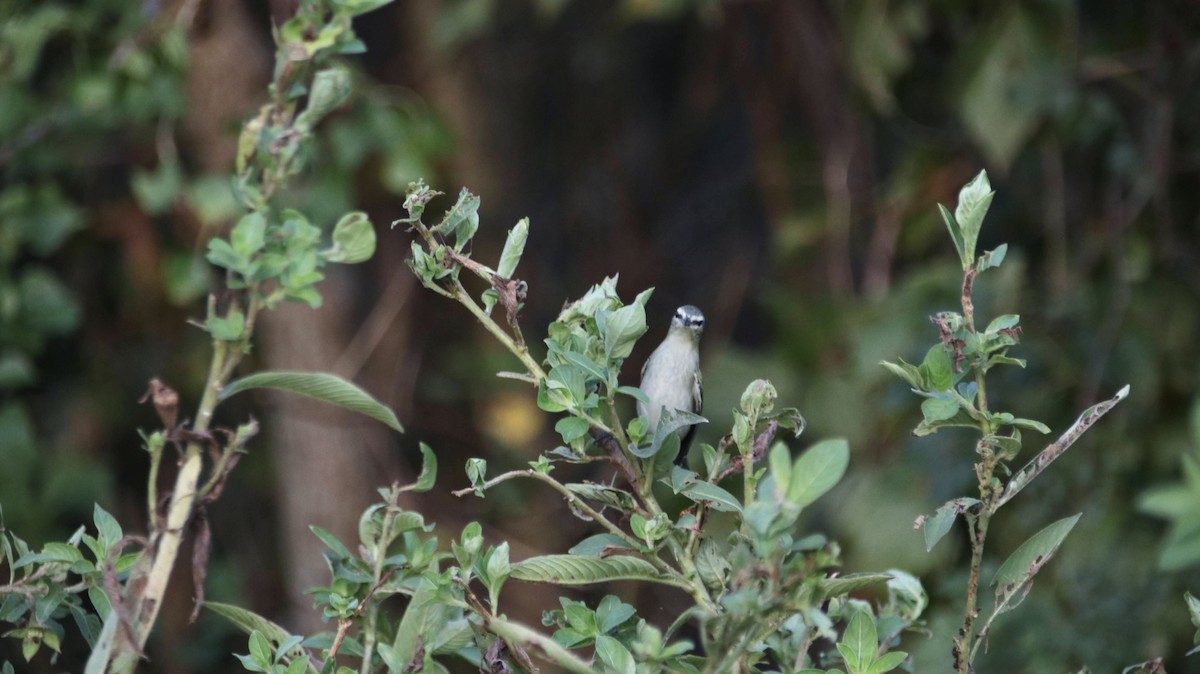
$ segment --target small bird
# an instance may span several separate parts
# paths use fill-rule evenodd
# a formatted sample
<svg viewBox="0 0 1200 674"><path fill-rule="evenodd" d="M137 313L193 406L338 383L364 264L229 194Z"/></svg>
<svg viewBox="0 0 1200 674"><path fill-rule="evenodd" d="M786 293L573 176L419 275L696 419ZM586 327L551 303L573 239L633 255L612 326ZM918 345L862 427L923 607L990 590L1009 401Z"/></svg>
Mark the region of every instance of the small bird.
<svg viewBox="0 0 1200 674"><path fill-rule="evenodd" d="M702 409L703 394L699 360L699 344L705 320L701 310L691 305L683 305L676 310L666 337L648 358L642 369L641 389L649 399L649 405L638 401L637 412L648 420L647 432L652 435L665 409L684 411L699 414ZM683 464L696 429L696 425L690 425L681 440L677 463Z"/></svg>

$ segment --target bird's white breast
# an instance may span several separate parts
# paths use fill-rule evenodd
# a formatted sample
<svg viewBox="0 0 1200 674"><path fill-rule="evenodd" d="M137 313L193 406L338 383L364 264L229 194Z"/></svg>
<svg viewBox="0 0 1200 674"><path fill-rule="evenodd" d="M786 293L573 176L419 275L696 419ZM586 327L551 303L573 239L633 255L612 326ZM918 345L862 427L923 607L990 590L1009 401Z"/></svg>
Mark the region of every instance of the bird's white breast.
<svg viewBox="0 0 1200 674"><path fill-rule="evenodd" d="M692 339L687 334L671 333L647 359L641 387L651 402L648 407L639 401L638 406L639 414L646 417L649 423L649 431L657 426L663 408L695 412L693 394L695 383L695 373L699 368L698 352Z"/></svg>

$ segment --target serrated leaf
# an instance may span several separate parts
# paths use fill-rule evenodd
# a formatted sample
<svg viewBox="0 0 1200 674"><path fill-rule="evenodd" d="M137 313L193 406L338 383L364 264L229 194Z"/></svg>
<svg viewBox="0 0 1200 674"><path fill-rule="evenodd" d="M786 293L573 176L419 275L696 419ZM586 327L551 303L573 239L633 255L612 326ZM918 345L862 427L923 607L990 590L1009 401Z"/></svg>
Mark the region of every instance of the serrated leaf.
<svg viewBox="0 0 1200 674"><path fill-rule="evenodd" d="M1060 545L1075 525L1082 513L1062 519L1044 528L1026 541L1001 565L994 577L993 584L1005 585L1020 584L1029 578L1032 573L1054 555Z"/></svg>
<svg viewBox="0 0 1200 674"><path fill-rule="evenodd" d="M581 585L627 579L655 581L661 580L655 567L643 559L626 556L615 556L603 558L556 554L528 558L512 566L511 578L529 582L538 582L562 585Z"/></svg>
<svg viewBox="0 0 1200 674"><path fill-rule="evenodd" d="M811 504L839 482L846 470L849 460L848 442L841 438L823 440L806 451L794 462L791 474L791 481L787 488L786 496L789 501L801 508Z"/></svg>
<svg viewBox="0 0 1200 674"><path fill-rule="evenodd" d="M293 392L357 412L381 422L399 432L404 432L393 411L359 387L333 374L317 372L267 371L249 375L226 385L219 397L224 400L235 394L249 389L266 388Z"/></svg>

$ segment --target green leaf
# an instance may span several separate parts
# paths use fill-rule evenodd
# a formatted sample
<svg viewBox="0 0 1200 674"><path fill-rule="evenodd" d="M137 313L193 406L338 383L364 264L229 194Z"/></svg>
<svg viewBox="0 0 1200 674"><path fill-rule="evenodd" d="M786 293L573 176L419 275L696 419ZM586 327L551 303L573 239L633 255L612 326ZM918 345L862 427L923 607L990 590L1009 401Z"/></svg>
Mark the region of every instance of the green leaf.
<svg viewBox="0 0 1200 674"><path fill-rule="evenodd" d="M742 394L739 404L741 411L750 417L756 419L770 412L773 408L777 395L776 389L768 380L759 379L750 383Z"/></svg>
<svg viewBox="0 0 1200 674"><path fill-rule="evenodd" d="M511 278L516 269L523 254L529 230L529 220L527 217L522 219L508 232L497 268L497 275L506 278Z"/></svg>
<svg viewBox="0 0 1200 674"><path fill-rule="evenodd" d="M595 639L595 651L600 660L618 674L634 674L636 669L634 658L628 649L618 641L610 636L600 635Z"/></svg>
<svg viewBox="0 0 1200 674"><path fill-rule="evenodd" d="M843 656L851 674L860 674L865 672L875 659L875 652L878 645L878 635L873 619L864 611L856 611L846 628L841 640L837 645L838 650Z"/></svg>
<svg viewBox="0 0 1200 674"><path fill-rule="evenodd" d="M934 515L925 519L923 527L924 537L928 552L949 532L957 516L966 509L980 503L978 499L967 497L961 497L947 502L937 509Z"/></svg>
<svg viewBox="0 0 1200 674"><path fill-rule="evenodd" d="M105 551L124 536L121 526L113 516L96 503L93 510L93 519L99 534Z"/></svg>
<svg viewBox="0 0 1200 674"><path fill-rule="evenodd" d="M891 580L893 576L886 573L855 573L821 580L818 585L818 595L823 599L835 598L844 595Z"/></svg>
<svg viewBox="0 0 1200 674"><path fill-rule="evenodd" d="M907 658L908 653L901 651L890 651L877 659L867 670L867 674L884 674L900 666Z"/></svg>
<svg viewBox="0 0 1200 674"><path fill-rule="evenodd" d="M555 425L555 431L559 433L565 443L570 443L586 435L590 427L590 425L587 420L579 417L569 416L558 420Z"/></svg>
<svg viewBox="0 0 1200 674"><path fill-rule="evenodd" d="M640 388L632 386L621 386L616 389L617 392L632 397L648 406L650 402L649 398Z"/></svg>
<svg viewBox="0 0 1200 674"><path fill-rule="evenodd" d="M1008 246L1008 244L1002 244L995 249L987 252L980 256L976 266L978 271L981 272L990 268L999 267L1005 258Z"/></svg>
<svg viewBox="0 0 1200 674"><path fill-rule="evenodd" d="M697 480L691 482L684 487L681 492L690 499L698 503L706 503L716 510L726 512L742 512L742 506L738 499L725 489L706 481Z"/></svg>
<svg viewBox="0 0 1200 674"><path fill-rule="evenodd" d="M627 549L633 549L624 540L610 533L592 535L572 547L568 551L571 555L580 556L599 557L608 549L612 548Z"/></svg>
<svg viewBox="0 0 1200 674"><path fill-rule="evenodd" d="M184 176L178 161L162 161L156 170L151 172L135 168L130 182L130 186L134 197L141 209L148 215L162 215L173 207L184 186Z"/></svg>
<svg viewBox="0 0 1200 674"><path fill-rule="evenodd" d="M480 205L480 198L470 192L464 187L460 192L457 202L446 214L441 222L432 229L448 236L452 233L455 235L455 250L461 252L465 246L473 237L477 231L479 222L478 209Z"/></svg>
<svg viewBox="0 0 1200 674"><path fill-rule="evenodd" d="M513 565L511 578L523 581L549 583L561 585L580 585L629 579L655 581L662 580L655 567L643 559L627 556L615 556L603 558L556 554L528 558Z"/></svg>
<svg viewBox="0 0 1200 674"><path fill-rule="evenodd" d="M664 409L658 424L655 428L654 438L649 446L631 447L631 453L640 458L649 458L656 455L664 445L668 438L684 427L708 422L707 418L687 411Z"/></svg>
<svg viewBox="0 0 1200 674"><path fill-rule="evenodd" d="M419 447L422 454L422 468L416 483L411 486L409 490L417 492L426 492L432 489L436 482L437 470L437 459L435 454L429 446L423 442L419 442Z"/></svg>
<svg viewBox="0 0 1200 674"><path fill-rule="evenodd" d="M270 671L270 666L272 663L272 649L270 643L260 630L255 630L251 632L249 639L249 646L250 654L256 664L264 668L264 671Z"/></svg>
<svg viewBox="0 0 1200 674"><path fill-rule="evenodd" d="M887 361L880 361L880 364L894 374L907 382L913 388L919 390L926 390L927 387L921 374L917 367L900 359L898 364Z"/></svg>
<svg viewBox="0 0 1200 674"><path fill-rule="evenodd" d="M848 465L849 459L848 441L841 438L823 440L810 448L795 461L791 473L791 481L787 488L787 499L801 508L811 504L840 481Z"/></svg>
<svg viewBox="0 0 1200 674"><path fill-rule="evenodd" d="M1011 425L1032 430L1034 430L1043 434L1047 434L1051 432L1051 430L1048 426L1041 422L1034 420L1022 418L1015 418L1011 423Z"/></svg>
<svg viewBox="0 0 1200 674"><path fill-rule="evenodd" d="M949 231L961 261L964 269L967 267L969 259L964 246L963 235L959 226L950 212L944 205L938 204L939 211Z"/></svg>
<svg viewBox="0 0 1200 674"><path fill-rule="evenodd" d="M1018 314L1006 314L997 317L990 322L985 331L992 334L1001 330L1013 328L1019 324L1020 318Z"/></svg>
<svg viewBox="0 0 1200 674"><path fill-rule="evenodd" d="M1046 527L1034 535L1024 543L1001 565L993 580L993 584L1006 585L1020 584L1032 577L1049 558L1053 556L1062 542L1072 529L1082 513L1062 519Z"/></svg>
<svg viewBox="0 0 1200 674"><path fill-rule="evenodd" d="M938 344L930 348L927 352L922 363L918 368L922 381L926 383L926 390L932 392L947 392L953 384L954 375L952 362L950 356L942 345Z"/></svg>
<svg viewBox="0 0 1200 674"><path fill-rule="evenodd" d="M233 251L243 260L247 260L265 245L266 220L262 213L256 211L244 215L233 228L230 235L230 243Z"/></svg>
<svg viewBox="0 0 1200 674"><path fill-rule="evenodd" d="M350 73L344 68L337 65L319 70L314 77L305 110L296 119L296 126L306 129L312 128L347 99L351 91Z"/></svg>
<svg viewBox="0 0 1200 674"><path fill-rule="evenodd" d="M384 6L393 0L332 0L332 4L337 10L344 11L352 15L356 15L363 14Z"/></svg>
<svg viewBox="0 0 1200 674"><path fill-rule="evenodd" d="M293 392L336 405L365 415L381 422L399 432L403 430L393 411L357 386L332 374L315 372L277 371L268 371L256 373L230 383L221 392L220 399L224 400L239 392L256 388L266 388Z"/></svg>
<svg viewBox="0 0 1200 674"><path fill-rule="evenodd" d="M1189 592L1185 592L1185 600L1188 610L1190 619L1193 625L1197 630L1193 638L1193 643L1200 644L1200 601Z"/></svg>
<svg viewBox="0 0 1200 674"><path fill-rule="evenodd" d="M627 358L632 351L634 343L647 331L645 309L641 304L635 303L620 308L606 315L603 322L602 334L604 339L606 357L610 360L614 360Z"/></svg>
<svg viewBox="0 0 1200 674"><path fill-rule="evenodd" d="M977 239L984 218L994 196L985 170L981 171L959 191L958 203L954 216L960 228L963 239L963 262L965 270L974 258Z"/></svg>
<svg viewBox="0 0 1200 674"><path fill-rule="evenodd" d="M782 488L790 487L791 478L792 464L793 460L789 449L784 443L780 442L774 444L768 454L769 473L774 480L774 483Z"/></svg>
<svg viewBox="0 0 1200 674"><path fill-rule="evenodd" d="M921 407L922 413L927 424L932 424L936 422L951 419L959 412L960 408L959 404L955 400L948 398L927 398L922 402Z"/></svg>
<svg viewBox="0 0 1200 674"><path fill-rule="evenodd" d="M373 226L365 212L356 211L345 214L335 226L332 234L333 248L322 252L322 257L331 262L353 264L368 260L374 253L376 246L376 236Z"/></svg>
<svg viewBox="0 0 1200 674"><path fill-rule="evenodd" d="M17 296L18 307L22 314L18 320L25 330L32 330L51 335L63 334L75 328L79 321L80 307L68 289L51 270L40 266L29 266L18 281ZM4 300L4 312L9 312L13 298L6 290Z"/></svg>
<svg viewBox="0 0 1200 674"><path fill-rule="evenodd" d="M255 631L259 631L274 643L283 643L289 640L292 635L285 629L273 622L253 612L237 606L218 602L206 601L204 607L224 617L244 632L249 634Z"/></svg>
<svg viewBox="0 0 1200 674"><path fill-rule="evenodd" d="M315 525L310 525L310 529L339 559L351 559L356 556L334 535Z"/></svg>
<svg viewBox="0 0 1200 674"><path fill-rule="evenodd" d="M231 306L225 317L215 316L208 317L207 326L209 331L213 338L221 341L234 342L241 340L245 331L245 315L237 306Z"/></svg>

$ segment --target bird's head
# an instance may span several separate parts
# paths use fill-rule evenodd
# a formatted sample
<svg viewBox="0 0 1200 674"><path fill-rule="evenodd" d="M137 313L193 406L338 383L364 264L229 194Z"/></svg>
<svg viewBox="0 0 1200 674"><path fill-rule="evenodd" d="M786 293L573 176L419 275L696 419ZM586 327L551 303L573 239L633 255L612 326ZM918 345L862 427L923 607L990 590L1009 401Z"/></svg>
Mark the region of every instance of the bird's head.
<svg viewBox="0 0 1200 674"><path fill-rule="evenodd" d="M677 309L672 320L670 332L679 332L690 336L694 339L698 340L703 331L705 319L700 309L692 305L684 305Z"/></svg>

